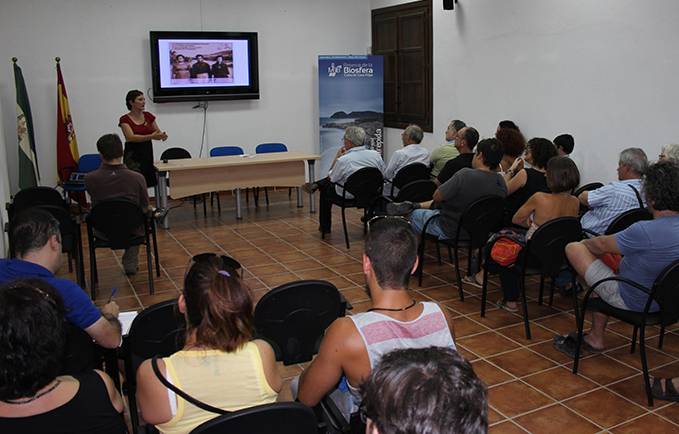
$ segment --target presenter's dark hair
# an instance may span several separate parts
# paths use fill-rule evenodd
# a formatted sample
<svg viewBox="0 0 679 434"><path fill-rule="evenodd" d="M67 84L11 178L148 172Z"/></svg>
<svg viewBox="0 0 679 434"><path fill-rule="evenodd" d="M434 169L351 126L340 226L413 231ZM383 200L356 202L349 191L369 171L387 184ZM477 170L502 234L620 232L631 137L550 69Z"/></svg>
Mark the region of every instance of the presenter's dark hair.
<svg viewBox="0 0 679 434"><path fill-rule="evenodd" d="M580 176L578 168L570 158L565 156L556 156L549 160L546 167L546 180L548 188L552 193L569 192L578 186L580 182Z"/></svg>
<svg viewBox="0 0 679 434"><path fill-rule="evenodd" d="M460 434L479 434L487 432L487 393L485 385L475 374L470 364L453 349L442 347L431 347L419 349L404 349L396 350L384 355L367 380L361 387L362 401L362 410L376 425L380 434L424 433L431 434L455 433Z"/></svg>
<svg viewBox="0 0 679 434"><path fill-rule="evenodd" d="M527 147L530 151L532 156L533 165L541 169L545 169L549 160L558 154L557 150L553 143L547 139L537 137L539 138L533 138L528 141Z"/></svg>
<svg viewBox="0 0 679 434"><path fill-rule="evenodd" d="M56 290L45 282L37 279L16 280L0 287L0 400L10 400L34 396L37 392L55 379L61 373L66 339L66 325L63 304Z"/></svg>
<svg viewBox="0 0 679 434"><path fill-rule="evenodd" d="M244 345L252 338L254 330L254 322L253 311L254 304L251 292L247 286L241 281L237 272L225 265L219 255L202 254L195 258L185 276L183 293L186 305L187 327L189 332L195 331L197 344L208 348L221 350L227 352L232 352Z"/></svg>
<svg viewBox="0 0 679 434"><path fill-rule="evenodd" d="M59 221L53 215L46 211L36 208L29 208L16 216L12 221L10 227L10 236L14 246L15 251L19 257L25 256L28 252L40 249L47 244L50 238L55 235L60 239Z"/></svg>
<svg viewBox="0 0 679 434"><path fill-rule="evenodd" d="M476 147L476 153L482 155L484 163L490 170L496 170L504 155L504 148L501 142L494 138L489 138L480 141Z"/></svg>
<svg viewBox="0 0 679 434"><path fill-rule="evenodd" d="M96 144L98 151L101 155L104 161L110 161L119 158L123 157L123 146L120 137L116 134L106 134L99 138Z"/></svg>
<svg viewBox="0 0 679 434"><path fill-rule="evenodd" d="M369 230L365 242L365 254L370 259L378 284L384 289L404 289L408 287L409 278L417 256L417 238L410 225L406 220L399 218L388 218L375 219L369 226Z"/></svg>
<svg viewBox="0 0 679 434"><path fill-rule="evenodd" d="M575 144L573 136L569 134L562 134L556 137L555 137L553 142L557 149L563 149L564 154L569 154L573 152Z"/></svg>
<svg viewBox="0 0 679 434"><path fill-rule="evenodd" d="M643 189L647 202L654 210L661 211L667 210L672 211L679 212L679 163L672 160L664 160L651 165L646 170L644 176Z"/></svg>
<svg viewBox="0 0 679 434"><path fill-rule="evenodd" d="M138 90L131 90L127 92L126 97L125 99L128 110L132 108L132 104L136 98L144 94L142 92Z"/></svg>

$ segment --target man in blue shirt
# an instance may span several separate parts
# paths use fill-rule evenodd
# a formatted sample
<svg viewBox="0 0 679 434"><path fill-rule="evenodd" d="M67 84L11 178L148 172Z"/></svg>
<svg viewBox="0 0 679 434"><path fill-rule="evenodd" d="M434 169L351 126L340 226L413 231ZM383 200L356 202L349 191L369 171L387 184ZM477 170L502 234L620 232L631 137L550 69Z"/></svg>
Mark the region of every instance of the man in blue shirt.
<svg viewBox="0 0 679 434"><path fill-rule="evenodd" d="M13 219L10 236L12 240L18 259L0 259L0 284L23 278L39 278L44 280L55 288L62 297L66 311L67 320L90 335L101 346L107 348L117 348L121 341L121 327L118 320L119 306L114 302L110 302L102 307L100 312L94 305L83 289L70 280L58 278L54 275L61 266L62 250L58 221L48 212L33 208L25 211Z"/></svg>
<svg viewBox="0 0 679 434"><path fill-rule="evenodd" d="M663 269L679 258L679 162L663 161L649 167L644 178L644 191L648 205L653 214L654 220L639 222L616 234L592 238L569 244L565 250L569 261L579 275L590 286L602 279L616 275L599 257L607 253L624 255L617 275L632 280L647 288L651 288L654 282ZM644 292L622 282L610 281L597 286L595 294L614 307L638 312L644 310L648 297ZM584 339L586 348L592 350L600 350L604 348L604 334L608 316L594 311L591 329ZM657 310L658 306L653 302L651 310Z"/></svg>

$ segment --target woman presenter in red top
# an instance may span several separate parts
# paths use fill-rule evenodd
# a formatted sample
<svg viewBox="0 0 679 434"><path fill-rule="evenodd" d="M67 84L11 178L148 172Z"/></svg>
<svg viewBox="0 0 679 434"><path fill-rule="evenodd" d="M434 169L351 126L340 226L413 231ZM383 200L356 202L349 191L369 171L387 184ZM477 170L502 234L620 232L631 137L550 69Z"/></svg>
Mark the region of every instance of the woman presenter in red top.
<svg viewBox="0 0 679 434"><path fill-rule="evenodd" d="M168 137L166 133L160 130L155 120L155 115L145 111L145 98L143 92L136 90L130 90L126 96L126 106L131 111L119 118L119 125L126 139L124 150L124 164L130 169L141 173L145 178L148 187L155 187L157 183L152 144L152 140L160 140L165 141Z"/></svg>

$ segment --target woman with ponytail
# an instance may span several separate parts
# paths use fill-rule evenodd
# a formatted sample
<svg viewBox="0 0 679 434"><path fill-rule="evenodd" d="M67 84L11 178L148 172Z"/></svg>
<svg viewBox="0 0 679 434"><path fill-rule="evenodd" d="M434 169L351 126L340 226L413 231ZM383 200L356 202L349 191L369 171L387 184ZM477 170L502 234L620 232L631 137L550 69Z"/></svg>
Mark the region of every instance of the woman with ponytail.
<svg viewBox="0 0 679 434"><path fill-rule="evenodd" d="M242 282L237 273L223 258L215 254L202 254L194 257L185 276L184 289L178 300L178 308L185 318L187 326L186 342L183 349L167 358L148 360L142 363L137 374L137 396L143 420L154 425L164 434L188 433L203 422L218 416L218 411L233 411L275 401L283 383L276 368L274 350L263 340L253 340L253 301L251 292Z"/></svg>

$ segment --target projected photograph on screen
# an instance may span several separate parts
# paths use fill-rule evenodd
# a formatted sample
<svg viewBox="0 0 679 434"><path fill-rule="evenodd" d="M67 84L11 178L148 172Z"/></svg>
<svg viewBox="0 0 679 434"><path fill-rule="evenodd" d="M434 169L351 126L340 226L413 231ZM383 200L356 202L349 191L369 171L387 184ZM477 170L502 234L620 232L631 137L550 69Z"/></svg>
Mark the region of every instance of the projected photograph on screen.
<svg viewBox="0 0 679 434"><path fill-rule="evenodd" d="M150 32L154 90L153 98L155 102L225 99L254 99L259 98L257 63L257 33L209 32Z"/></svg>

